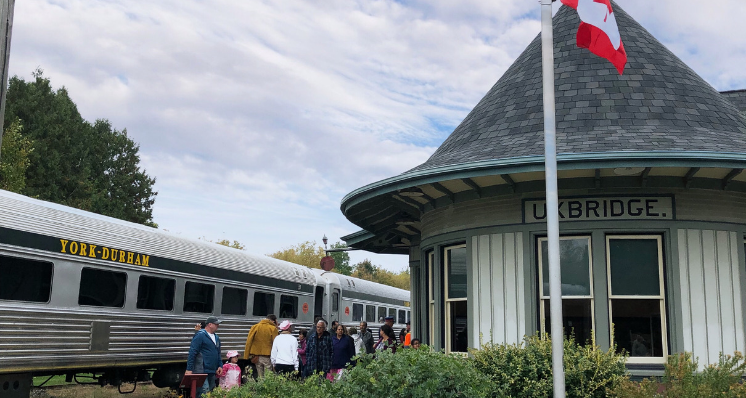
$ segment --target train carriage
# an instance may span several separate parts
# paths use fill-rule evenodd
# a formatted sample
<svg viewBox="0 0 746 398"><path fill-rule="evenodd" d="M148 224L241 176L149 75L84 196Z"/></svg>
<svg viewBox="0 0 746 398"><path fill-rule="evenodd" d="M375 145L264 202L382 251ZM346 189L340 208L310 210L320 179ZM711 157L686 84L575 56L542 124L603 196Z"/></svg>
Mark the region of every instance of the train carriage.
<svg viewBox="0 0 746 398"><path fill-rule="evenodd" d="M212 314L223 320L219 330L223 350L243 351L246 335L251 326L271 312L302 327L311 327L315 316L319 315L330 321L340 319L346 322L345 312L338 311L349 295L344 277L263 256L253 256L242 251L210 243L183 238L167 232L47 202L0 190L0 396L27 397L33 375L96 373L100 383L119 385L123 382L146 379L153 370L153 383L159 386L173 386L183 374L189 345L196 324ZM388 286L379 285L380 302L390 300ZM366 302L375 303L375 287L368 287L373 293ZM357 285L371 283L354 279Z"/></svg>

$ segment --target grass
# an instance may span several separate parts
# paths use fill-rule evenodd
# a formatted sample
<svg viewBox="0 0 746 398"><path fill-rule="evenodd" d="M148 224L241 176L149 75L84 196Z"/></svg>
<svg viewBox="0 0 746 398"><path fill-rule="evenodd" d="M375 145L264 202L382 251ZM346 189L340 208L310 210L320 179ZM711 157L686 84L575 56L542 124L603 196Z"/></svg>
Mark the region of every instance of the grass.
<svg viewBox="0 0 746 398"><path fill-rule="evenodd" d="M43 398L121 398L117 387L109 386L103 387L91 385L65 385L44 389L45 394L36 395L32 393L32 396ZM168 388L157 388L151 384L142 383L138 385L134 393L125 395L128 398L163 398L175 396ZM124 392L131 390L132 384L126 384L121 387ZM64 375L62 380L64 383Z"/></svg>

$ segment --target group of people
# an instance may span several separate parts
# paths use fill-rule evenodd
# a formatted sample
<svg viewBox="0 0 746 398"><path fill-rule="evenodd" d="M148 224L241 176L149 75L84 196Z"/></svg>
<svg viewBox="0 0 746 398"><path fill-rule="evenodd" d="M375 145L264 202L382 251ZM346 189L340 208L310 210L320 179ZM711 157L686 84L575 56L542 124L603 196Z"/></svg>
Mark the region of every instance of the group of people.
<svg viewBox="0 0 746 398"><path fill-rule="evenodd" d="M307 377L318 373L332 381L338 380L348 365L356 363L353 358L362 354L372 354L378 351L390 350L394 354L399 346L419 348L420 343L418 339L411 339L409 322L400 333L398 343L393 328L394 317L386 317L376 341L367 326L367 322L360 322L359 330L353 327L348 328L334 320L328 332L327 323L323 318L317 318L313 329L309 332L304 329L299 330L297 339L292 333L295 326L288 319L279 323L275 315L271 314L250 328L242 357L248 360L255 366L258 378L269 372ZM197 397L214 389L218 380L221 388L228 389L241 384L241 370L238 364L239 352L232 350L227 352L225 365L221 360L220 340L216 332L221 321L216 317L210 315L204 323L197 326L189 351L186 374L205 373L207 377L202 387L197 390Z"/></svg>

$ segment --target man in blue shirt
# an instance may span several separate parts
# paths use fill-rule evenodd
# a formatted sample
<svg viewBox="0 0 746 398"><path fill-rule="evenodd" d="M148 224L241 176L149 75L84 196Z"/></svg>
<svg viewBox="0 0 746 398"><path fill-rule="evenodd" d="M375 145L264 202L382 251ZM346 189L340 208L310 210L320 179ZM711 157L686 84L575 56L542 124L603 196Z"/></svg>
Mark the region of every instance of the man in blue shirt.
<svg viewBox="0 0 746 398"><path fill-rule="evenodd" d="M216 317L210 315L205 322L205 328L195 333L190 346L187 364L187 368L185 374L192 374L195 367L195 360L198 353L202 355L202 361L204 365L204 371L207 375L206 383L207 389L203 387L198 389L197 394L198 397L205 393L212 391L215 387L215 383L216 373L219 377L222 373L222 368L220 342L219 338L216 332L221 321Z"/></svg>

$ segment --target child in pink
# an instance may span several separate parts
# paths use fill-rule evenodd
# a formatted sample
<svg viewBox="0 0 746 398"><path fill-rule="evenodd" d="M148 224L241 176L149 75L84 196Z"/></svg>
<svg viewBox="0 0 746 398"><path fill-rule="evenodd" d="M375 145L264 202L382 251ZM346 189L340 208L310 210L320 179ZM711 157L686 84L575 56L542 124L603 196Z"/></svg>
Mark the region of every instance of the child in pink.
<svg viewBox="0 0 746 398"><path fill-rule="evenodd" d="M220 387L225 390L230 389L241 384L241 368L237 365L238 359L238 353L235 349L227 352L228 362L223 365L223 371L221 376L220 374Z"/></svg>

